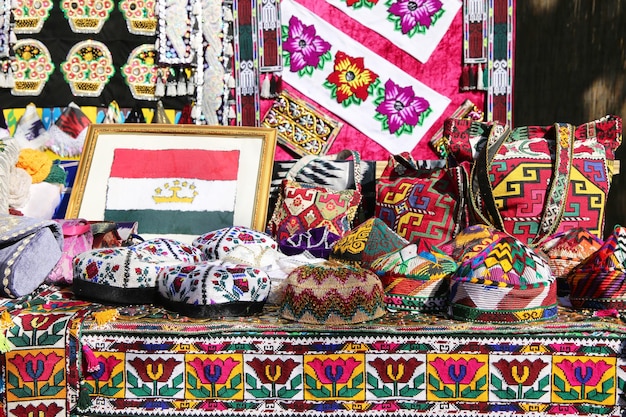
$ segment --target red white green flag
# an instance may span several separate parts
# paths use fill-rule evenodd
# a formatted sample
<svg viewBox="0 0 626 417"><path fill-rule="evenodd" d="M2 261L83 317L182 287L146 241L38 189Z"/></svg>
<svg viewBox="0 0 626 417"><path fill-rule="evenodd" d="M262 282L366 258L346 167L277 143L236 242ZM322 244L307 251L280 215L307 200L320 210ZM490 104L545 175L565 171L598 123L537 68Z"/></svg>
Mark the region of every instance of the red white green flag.
<svg viewBox="0 0 626 417"><path fill-rule="evenodd" d="M115 221L138 221L138 232L142 235L199 235L215 230L233 225L239 156L239 150L209 150L187 149L145 150L119 148L114 150L113 159L106 195L105 212L105 219ZM203 161L203 165L196 162Z"/></svg>

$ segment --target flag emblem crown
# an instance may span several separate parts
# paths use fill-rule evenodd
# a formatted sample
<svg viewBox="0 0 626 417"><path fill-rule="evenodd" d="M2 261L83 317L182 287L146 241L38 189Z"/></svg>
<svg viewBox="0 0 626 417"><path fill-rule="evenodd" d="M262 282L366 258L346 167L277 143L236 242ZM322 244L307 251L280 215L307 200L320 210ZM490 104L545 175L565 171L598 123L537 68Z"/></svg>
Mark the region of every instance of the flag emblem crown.
<svg viewBox="0 0 626 417"><path fill-rule="evenodd" d="M187 203L191 204L198 194L198 193L194 184L187 181L174 180L171 182L165 182L162 187L157 187L154 191L156 192L152 197L155 203Z"/></svg>

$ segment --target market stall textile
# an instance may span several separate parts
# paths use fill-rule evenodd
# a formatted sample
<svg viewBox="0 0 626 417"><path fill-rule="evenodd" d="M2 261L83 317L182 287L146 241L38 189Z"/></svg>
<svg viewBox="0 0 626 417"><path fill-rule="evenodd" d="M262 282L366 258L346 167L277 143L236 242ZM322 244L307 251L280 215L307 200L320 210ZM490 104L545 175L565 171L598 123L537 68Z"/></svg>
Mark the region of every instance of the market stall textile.
<svg viewBox="0 0 626 417"><path fill-rule="evenodd" d="M618 317L595 317L589 312L559 311L559 320L533 324L497 326L456 321L425 314L391 314L372 322L345 327L313 326L279 319L275 308L266 306L261 316L220 320L188 319L154 306L111 307L75 300L69 289L44 288L29 300L17 300L4 305L13 322L5 327L9 350L1 358L4 382L3 404L8 417L37 412L42 415L137 416L329 415L439 416L444 415L488 416L496 412L517 416L546 415L622 416L626 375L623 340L626 334L626 324Z"/></svg>

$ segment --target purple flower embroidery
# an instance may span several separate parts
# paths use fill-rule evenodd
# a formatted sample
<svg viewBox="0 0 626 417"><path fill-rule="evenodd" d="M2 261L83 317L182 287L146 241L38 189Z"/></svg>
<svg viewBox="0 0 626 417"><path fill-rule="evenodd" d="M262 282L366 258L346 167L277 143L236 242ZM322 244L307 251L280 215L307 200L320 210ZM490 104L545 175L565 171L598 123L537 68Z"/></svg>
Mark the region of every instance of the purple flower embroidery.
<svg viewBox="0 0 626 417"><path fill-rule="evenodd" d="M429 102L422 97L417 97L414 92L412 86L400 87L391 80L388 80L385 84L385 89L384 98L377 107L376 111L387 118L387 123L390 133L394 134L406 125L413 127L417 125L421 114L429 108Z"/></svg>
<svg viewBox="0 0 626 417"><path fill-rule="evenodd" d="M314 26L310 26L304 25L297 17L292 16L289 22L288 36L283 45L283 50L290 52L290 71L297 72L308 66L317 67L320 61L320 57L330 50L330 44L317 35Z"/></svg>
<svg viewBox="0 0 626 417"><path fill-rule="evenodd" d="M439 0L398 0L388 8L389 12L400 18L401 28L403 34L406 34L414 28L418 24L425 27L430 27L434 15L442 9L442 2Z"/></svg>

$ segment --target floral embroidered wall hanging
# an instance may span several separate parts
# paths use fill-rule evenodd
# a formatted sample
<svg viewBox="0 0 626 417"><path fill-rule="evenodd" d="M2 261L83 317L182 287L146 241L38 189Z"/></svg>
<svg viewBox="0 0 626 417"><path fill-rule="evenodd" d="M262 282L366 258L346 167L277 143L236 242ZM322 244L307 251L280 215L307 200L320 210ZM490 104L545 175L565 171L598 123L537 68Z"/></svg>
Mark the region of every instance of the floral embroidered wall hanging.
<svg viewBox="0 0 626 417"><path fill-rule="evenodd" d="M283 25L282 29L284 69L283 78L286 82L347 122L392 153L410 152L427 131L439 118L450 102L448 98L438 93L343 33L303 7L291 0L282 2Z"/></svg>
<svg viewBox="0 0 626 417"><path fill-rule="evenodd" d="M452 21L462 5L461 0L325 0L352 18L388 39L403 50L423 63L427 61L447 31Z"/></svg>

